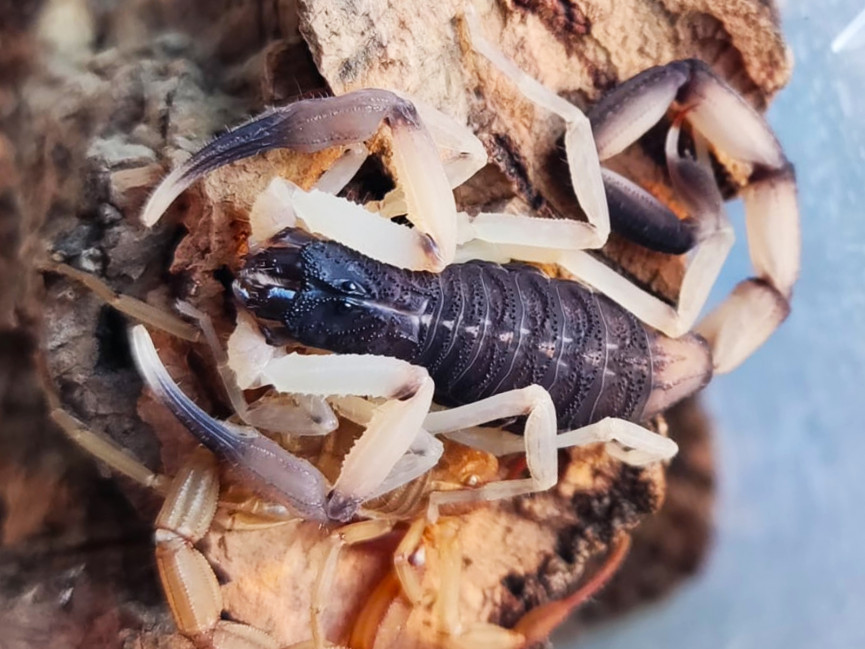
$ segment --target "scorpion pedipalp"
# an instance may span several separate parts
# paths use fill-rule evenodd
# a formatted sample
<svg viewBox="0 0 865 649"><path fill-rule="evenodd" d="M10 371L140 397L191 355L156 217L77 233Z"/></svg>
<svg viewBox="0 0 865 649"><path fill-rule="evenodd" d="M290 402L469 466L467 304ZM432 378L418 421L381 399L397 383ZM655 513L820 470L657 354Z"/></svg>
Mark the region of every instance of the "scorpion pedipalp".
<svg viewBox="0 0 865 649"><path fill-rule="evenodd" d="M216 420L198 407L181 391L162 364L147 330L140 324L131 329L133 356L141 374L155 394L203 445L230 463L263 495L285 505L302 517L309 520L327 520L325 505L328 491L327 482L319 471L306 460L293 456L271 440L250 428L244 428Z"/></svg>
<svg viewBox="0 0 865 649"><path fill-rule="evenodd" d="M349 180L364 157L364 149L358 146L375 135L383 123L388 124L393 144L391 158L406 201L408 217L417 230L408 232L412 254L407 267L440 270L453 260L456 244L456 209L449 179L442 164L429 164L429 160L439 160L439 151L412 103L387 90L365 89L334 97L302 100L283 107L273 109L218 137L170 173L154 191L143 210L141 220L148 226L155 224L177 196L207 173L232 162L276 148L292 149L302 153L311 153L337 146L349 147L350 155L343 157L338 171L320 180L321 188L310 192L292 188L288 195L297 201L306 200L307 213L327 212L329 193ZM398 237L394 250L405 248L405 229L380 218L381 226L376 230L379 237ZM363 241L375 244L375 238L368 238Z"/></svg>

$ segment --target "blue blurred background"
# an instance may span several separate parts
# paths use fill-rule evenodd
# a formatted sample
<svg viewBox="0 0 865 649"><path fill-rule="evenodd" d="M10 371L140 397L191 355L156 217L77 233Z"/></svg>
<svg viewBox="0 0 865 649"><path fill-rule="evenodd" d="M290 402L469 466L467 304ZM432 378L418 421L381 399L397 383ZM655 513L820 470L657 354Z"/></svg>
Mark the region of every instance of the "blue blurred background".
<svg viewBox="0 0 865 649"><path fill-rule="evenodd" d="M793 297L793 313L780 331L738 371L713 381L704 400L716 423L715 447L720 483L714 547L702 573L664 601L584 635L577 644L591 649L676 648L865 648L865 564L862 548L865 529L865 338L865 47L855 47L865 40L863 32L843 52L832 52L831 42L865 9L864 0L790 0L782 3L783 26L795 58L793 80L770 107L769 118L797 169L803 236L802 272ZM740 205L730 206L740 237L714 296L715 303L750 271ZM566 631L559 636L556 647L574 646Z"/></svg>

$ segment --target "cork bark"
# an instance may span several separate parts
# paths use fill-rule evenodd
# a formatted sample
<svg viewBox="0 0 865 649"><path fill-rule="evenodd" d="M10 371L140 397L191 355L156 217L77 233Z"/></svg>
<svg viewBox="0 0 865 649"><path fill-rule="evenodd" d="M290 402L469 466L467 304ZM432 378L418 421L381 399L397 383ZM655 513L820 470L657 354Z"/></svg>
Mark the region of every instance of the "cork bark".
<svg viewBox="0 0 865 649"><path fill-rule="evenodd" d="M0 626L5 630L2 647L186 647L190 642L174 633L155 578L148 528L159 502L155 496L99 470L49 423L43 390L94 430L113 438L155 470L173 472L191 445L185 432L142 392L125 343L125 320L82 286L43 269L48 261L63 262L99 276L114 288L168 308L180 296L213 314L221 336L229 332L233 316L224 291L225 276L241 262L244 211L268 178L280 173L307 182L328 164L327 155L305 160L286 153L269 154L215 174L180 198L162 225L148 232L136 220L149 188L178 160L217 132L266 106L296 97L373 86L395 88L417 96L470 125L486 145L492 163L456 194L461 208L476 209L508 202L580 218L561 182L560 125L517 94L497 72L471 52L459 18L460 4L338 0L198 2L52 0L28 3L0 2L0 213L2 290L0 294L2 427L0 431ZM708 62L761 110L790 77L789 60L771 4L745 0L689 0L608 2L527 2L475 2L488 38L525 71L582 108L618 82L651 65L694 55ZM567 454L560 484L548 494L454 513L464 565L460 596L461 619L513 626L526 611L572 592L618 532L629 530L662 504L663 472L627 469L592 449ZM285 644L306 639L310 588L323 548L320 529L303 524L257 532L213 532L203 545L222 580L227 616L264 628ZM686 450L668 471L671 490L662 513L638 529L631 563L607 592L608 613L658 595L698 565L708 538L712 483L707 425L692 404L670 416L671 433ZM342 641L368 592L383 579L393 543L381 542L346 552L339 566L338 593L326 614L329 636ZM206 349L158 336L157 341L171 371L202 406L222 415L228 414ZM674 294L681 274L680 262L613 239L603 251L615 264L663 296ZM387 611L376 646L439 646L428 630L431 608L412 610L397 598ZM674 205L660 161L658 138L649 137L612 162ZM736 168L718 169L729 193L738 187ZM366 192L379 167L368 170L352 191ZM435 586L435 561L423 577Z"/></svg>

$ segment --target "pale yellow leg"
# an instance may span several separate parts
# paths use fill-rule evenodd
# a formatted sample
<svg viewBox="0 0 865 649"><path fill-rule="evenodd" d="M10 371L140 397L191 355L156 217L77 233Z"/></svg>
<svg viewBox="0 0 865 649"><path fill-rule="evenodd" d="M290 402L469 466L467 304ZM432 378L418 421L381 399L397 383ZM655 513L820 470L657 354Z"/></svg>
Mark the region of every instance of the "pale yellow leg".
<svg viewBox="0 0 865 649"><path fill-rule="evenodd" d="M45 270L63 275L84 285L106 303L122 313L139 322L150 325L185 340L198 341L199 333L195 327L169 313L133 297L117 293L98 277L74 268L66 264L51 263L44 266Z"/></svg>
<svg viewBox="0 0 865 649"><path fill-rule="evenodd" d="M167 492L169 479L152 471L107 437L99 435L88 429L76 418L61 408L57 407L50 412L51 418L61 427L68 437L86 451L109 466L114 471L126 476L145 487L150 488L163 495Z"/></svg>
<svg viewBox="0 0 865 649"><path fill-rule="evenodd" d="M463 624L459 616L463 558L459 538L459 527L457 519L448 519L440 522L433 527L434 540L432 544L438 557L438 568L439 584L434 605L434 617L437 622L442 646L448 649L516 649L525 645L525 639L521 634L493 624L478 622Z"/></svg>
<svg viewBox="0 0 865 649"><path fill-rule="evenodd" d="M406 598L414 605L419 605L422 599L423 591L420 579L412 566L421 560L423 549L421 545L423 534L427 525L427 520L421 517L413 522L398 546L394 555L394 569Z"/></svg>
<svg viewBox="0 0 865 649"><path fill-rule="evenodd" d="M248 531L266 529L299 521L298 517L283 505L263 499L246 490L238 490L231 485L223 487L220 495L218 510L213 522L214 527L218 525L224 531Z"/></svg>
<svg viewBox="0 0 865 649"><path fill-rule="evenodd" d="M528 414L521 448L510 438L503 438L494 431L489 444L480 446L493 451L511 452L524 450L530 478L523 479L494 481L475 489L431 493L429 500L428 519L435 522L440 505L502 499L549 489L555 484L558 477L557 448L570 447L604 442L610 455L630 464L640 466L648 463L670 459L678 451L675 443L640 426L620 419L606 418L599 422L569 432L557 433L556 415L550 394L538 384L527 387L498 394L464 406L433 412L427 416L422 426L431 433L442 434L468 429L500 418ZM472 445L478 436L474 430L469 436L456 436L461 442Z"/></svg>
<svg viewBox="0 0 865 649"><path fill-rule="evenodd" d="M338 528L328 538L329 548L325 557L324 564L316 579L311 610L312 646L316 649L321 649L330 646L325 636L321 618L326 603L333 590L339 554L345 546L361 543L378 538L389 532L393 529L393 522L386 520L379 519L358 522Z"/></svg>

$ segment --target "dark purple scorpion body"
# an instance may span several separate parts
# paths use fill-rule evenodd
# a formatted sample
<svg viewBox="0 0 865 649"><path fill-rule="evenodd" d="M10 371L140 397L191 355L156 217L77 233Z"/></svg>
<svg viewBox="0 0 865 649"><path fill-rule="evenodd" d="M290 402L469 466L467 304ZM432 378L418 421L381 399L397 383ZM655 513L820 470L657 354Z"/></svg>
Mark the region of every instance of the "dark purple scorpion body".
<svg viewBox="0 0 865 649"><path fill-rule="evenodd" d="M317 240L299 231L287 231L266 248L249 257L234 286L239 301L255 315L272 344L291 340L333 352L390 355L427 368L436 385L435 401L449 407L466 404L509 390L537 383L549 391L556 407L559 430L575 429L611 416L640 422L702 386L710 376L711 364L704 340L692 335L673 341L648 328L622 307L576 282L549 278L536 268L525 264L502 265L481 261L450 265L440 274L404 270L375 261L334 242Z"/></svg>

